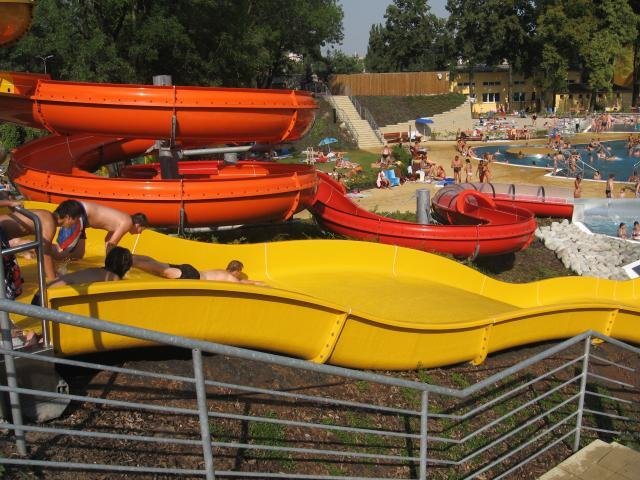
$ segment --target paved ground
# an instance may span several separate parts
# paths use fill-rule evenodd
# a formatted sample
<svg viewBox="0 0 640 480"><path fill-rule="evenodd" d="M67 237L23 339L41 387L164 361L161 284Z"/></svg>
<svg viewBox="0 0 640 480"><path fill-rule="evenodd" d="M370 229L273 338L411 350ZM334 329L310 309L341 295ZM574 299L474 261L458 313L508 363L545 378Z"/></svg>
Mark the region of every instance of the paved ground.
<svg viewBox="0 0 640 480"><path fill-rule="evenodd" d="M542 476L539 480L611 480L615 479L622 480L640 480L640 453L623 446L615 442L608 444L600 440L596 440Z"/></svg>

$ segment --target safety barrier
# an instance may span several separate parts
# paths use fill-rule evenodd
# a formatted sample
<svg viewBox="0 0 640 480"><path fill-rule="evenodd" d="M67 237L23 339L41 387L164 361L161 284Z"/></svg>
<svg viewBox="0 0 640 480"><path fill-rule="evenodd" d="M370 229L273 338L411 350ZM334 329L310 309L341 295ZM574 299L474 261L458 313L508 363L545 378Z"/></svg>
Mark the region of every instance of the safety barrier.
<svg viewBox="0 0 640 480"><path fill-rule="evenodd" d="M431 385L438 371L417 370L414 374L418 381L337 367L176 336L0 299L0 315L15 313L109 333L137 337L173 349L161 351L166 362L152 362L152 369L129 359L133 352L118 356L132 363L114 365L112 351L103 364L85 359L60 358L3 348L1 353L18 364L26 358L56 364L60 371L82 369L84 381L67 394L2 383L0 391L11 393L14 409L26 398L61 399L72 402L67 417L41 425L24 423L18 418L2 426L13 435L3 434L0 463L7 469L40 472L53 469L128 473L166 475L213 478L313 478L322 479L407 478L505 478L525 468L533 478L595 437L612 438L638 448L638 375L631 365L637 364L640 349L592 331L561 342L474 384L458 370L448 376L451 387ZM29 444L29 455L20 455L11 442Z"/></svg>

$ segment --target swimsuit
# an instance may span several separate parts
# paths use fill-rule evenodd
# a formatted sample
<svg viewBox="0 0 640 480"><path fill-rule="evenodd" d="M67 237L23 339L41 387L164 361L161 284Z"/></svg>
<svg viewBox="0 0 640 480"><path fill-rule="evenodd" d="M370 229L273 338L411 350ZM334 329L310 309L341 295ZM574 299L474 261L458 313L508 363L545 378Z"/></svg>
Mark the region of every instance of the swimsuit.
<svg viewBox="0 0 640 480"><path fill-rule="evenodd" d="M88 226L88 218L83 206L83 212L74 223L71 227L61 227L58 234L57 243L62 250L68 249L73 252L81 239L86 239L86 233L85 231Z"/></svg>
<svg viewBox="0 0 640 480"><path fill-rule="evenodd" d="M200 279L200 273L196 268L189 264L183 264L179 265L173 264L169 264L169 267L179 269L182 275L177 279Z"/></svg>

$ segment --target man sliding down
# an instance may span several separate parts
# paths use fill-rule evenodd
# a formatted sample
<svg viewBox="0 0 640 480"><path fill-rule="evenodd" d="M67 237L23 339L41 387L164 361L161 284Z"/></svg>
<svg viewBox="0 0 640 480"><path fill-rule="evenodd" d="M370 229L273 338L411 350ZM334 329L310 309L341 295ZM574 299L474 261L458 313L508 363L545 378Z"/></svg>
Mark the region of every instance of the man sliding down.
<svg viewBox="0 0 640 480"><path fill-rule="evenodd" d="M148 256L142 255L133 255L133 266L152 274L170 279L195 279L215 281L222 281L258 285L266 285L262 282L249 280L242 271L244 266L239 260L232 260L224 270L220 269L206 270L200 271L189 264L170 264L158 261Z"/></svg>

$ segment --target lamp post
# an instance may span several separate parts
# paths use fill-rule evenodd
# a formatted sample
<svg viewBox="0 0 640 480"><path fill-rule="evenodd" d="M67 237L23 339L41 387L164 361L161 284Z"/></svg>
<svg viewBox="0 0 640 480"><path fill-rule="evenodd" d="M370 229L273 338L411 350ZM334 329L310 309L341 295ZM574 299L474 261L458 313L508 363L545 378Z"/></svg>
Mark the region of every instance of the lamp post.
<svg viewBox="0 0 640 480"><path fill-rule="evenodd" d="M44 56L36 56L36 58L38 58L42 60L44 67L44 74L48 73L47 72L47 61L48 61L53 58L54 58L54 55L52 54Z"/></svg>

